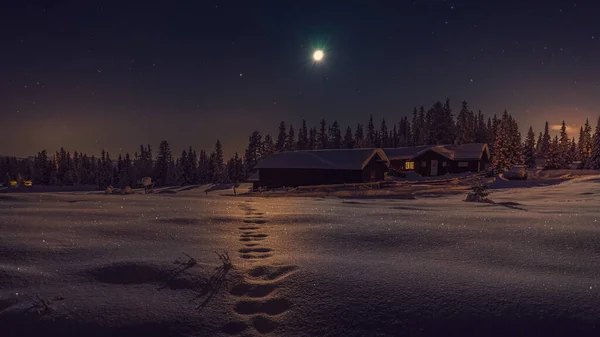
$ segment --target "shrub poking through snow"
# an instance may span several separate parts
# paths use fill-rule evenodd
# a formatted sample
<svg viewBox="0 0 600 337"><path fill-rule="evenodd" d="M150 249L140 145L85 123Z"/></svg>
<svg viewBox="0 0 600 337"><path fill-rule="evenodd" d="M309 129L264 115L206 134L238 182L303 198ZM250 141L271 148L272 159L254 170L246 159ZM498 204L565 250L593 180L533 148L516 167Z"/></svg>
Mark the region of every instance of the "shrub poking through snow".
<svg viewBox="0 0 600 337"><path fill-rule="evenodd" d="M468 193L467 198L463 201L470 202L493 202L487 198L489 194L488 188L486 184L480 179L482 178L478 178L472 188L472 191Z"/></svg>
<svg viewBox="0 0 600 337"><path fill-rule="evenodd" d="M105 193L106 194L112 194L114 189L113 188L112 186L108 186L107 188L106 186Z"/></svg>
<svg viewBox="0 0 600 337"><path fill-rule="evenodd" d="M221 269L225 271L226 272L233 268L233 266L230 258L227 252L225 250L222 255L217 252L215 252L221 261L222 262L222 266L217 267L216 269Z"/></svg>
<svg viewBox="0 0 600 337"><path fill-rule="evenodd" d="M55 302L64 300L64 297L60 296L56 296L50 299L45 299L40 296L39 293L36 293L36 297L33 300L33 304L32 308L37 310L35 311L40 315L45 315L50 313L53 311L52 304Z"/></svg>
<svg viewBox="0 0 600 337"><path fill-rule="evenodd" d="M133 194L135 193L130 186L125 186L122 191L122 194L126 195Z"/></svg>

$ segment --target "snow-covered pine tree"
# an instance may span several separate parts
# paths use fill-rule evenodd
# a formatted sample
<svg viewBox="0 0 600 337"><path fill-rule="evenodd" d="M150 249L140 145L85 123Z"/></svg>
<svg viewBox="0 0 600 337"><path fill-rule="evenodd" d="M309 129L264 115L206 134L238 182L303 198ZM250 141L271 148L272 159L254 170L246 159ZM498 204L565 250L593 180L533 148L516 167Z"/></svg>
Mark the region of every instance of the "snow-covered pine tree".
<svg viewBox="0 0 600 337"><path fill-rule="evenodd" d="M308 147L309 137L307 125L305 120L303 119L302 123L302 127L299 131L298 137L297 148L299 150L306 150Z"/></svg>
<svg viewBox="0 0 600 337"><path fill-rule="evenodd" d="M592 138L592 150L589 158L589 162L588 167L592 169L600 169L600 119L599 117L598 122L595 131Z"/></svg>
<svg viewBox="0 0 600 337"><path fill-rule="evenodd" d="M523 148L523 152L525 159L525 163L529 168L535 167L535 134L533 130L532 126L530 126L527 134Z"/></svg>
<svg viewBox="0 0 600 337"><path fill-rule="evenodd" d="M249 138L248 146L245 151L245 159L244 161L245 165L244 169L246 178L254 173L254 168L257 163L263 158L275 152L276 150L271 136L269 135L265 136L265 140L263 144L262 140L262 136L259 131L255 130Z"/></svg>
<svg viewBox="0 0 600 337"><path fill-rule="evenodd" d="M368 124L367 129L367 131L365 139L365 143L364 147L369 148L371 148L375 146L376 139L376 134L375 127L373 121L373 117L374 116L370 115Z"/></svg>
<svg viewBox="0 0 600 337"><path fill-rule="evenodd" d="M288 138L287 131L287 129L284 121L281 121L279 126L277 139L275 145L276 150L277 152L281 152L285 150L286 143Z"/></svg>
<svg viewBox="0 0 600 337"><path fill-rule="evenodd" d="M389 146L394 148L398 147L400 142L399 137L398 129L396 124L394 122L394 126L391 132L390 140L391 139Z"/></svg>
<svg viewBox="0 0 600 337"><path fill-rule="evenodd" d="M561 162L560 148L558 136L555 136L554 140L551 142L548 148L548 153L546 162L545 167L547 169L557 169L561 168L562 163Z"/></svg>
<svg viewBox="0 0 600 337"><path fill-rule="evenodd" d="M569 154L570 156L570 163L573 163L575 160L576 162L577 154L577 144L574 137L573 137L571 142Z"/></svg>
<svg viewBox="0 0 600 337"><path fill-rule="evenodd" d="M591 154L592 149L593 145L592 134L592 128L587 118L585 124L581 131L580 136L578 147L578 152L579 159L585 167Z"/></svg>
<svg viewBox="0 0 600 337"><path fill-rule="evenodd" d="M419 115L418 120L419 118L418 127L418 133L419 137L418 142L416 145L426 145L427 143L428 136L427 135L427 127L428 127L426 123L426 113L424 107L425 106L421 106L419 110Z"/></svg>
<svg viewBox="0 0 600 337"><path fill-rule="evenodd" d="M537 159L542 158L541 155L542 136L542 132L540 132L536 142L535 153L536 160Z"/></svg>
<svg viewBox="0 0 600 337"><path fill-rule="evenodd" d="M559 167L565 169L569 168L571 163L570 148L571 143L567 133L566 123L563 119L560 132L559 145L558 151L559 153Z"/></svg>
<svg viewBox="0 0 600 337"><path fill-rule="evenodd" d="M317 138L317 132L316 127L314 127L309 130L308 147L309 150L313 150L317 148L317 143L318 145Z"/></svg>
<svg viewBox="0 0 600 337"><path fill-rule="evenodd" d="M154 179L159 186L164 186L171 182L170 181L172 172L170 172L173 159L170 147L167 141L162 141L159 146L159 151L157 155L155 168Z"/></svg>
<svg viewBox="0 0 600 337"><path fill-rule="evenodd" d="M416 146L420 143L420 138L419 119L419 115L418 111L416 107L414 107L413 110L412 120L411 124L412 134L412 145L413 143L415 147ZM398 146L399 140L395 146L396 147L400 146L399 145Z"/></svg>
<svg viewBox="0 0 600 337"><path fill-rule="evenodd" d="M329 129L329 144L330 144L329 148L336 149L340 149L342 146L342 140L340 128L339 123L335 120L334 120Z"/></svg>
<svg viewBox="0 0 600 337"><path fill-rule="evenodd" d="M289 128L288 135L285 145L285 151L292 151L296 150L296 139L295 132L293 127L294 126L290 124Z"/></svg>
<svg viewBox="0 0 600 337"><path fill-rule="evenodd" d="M268 134L264 136L264 140L261 145L261 149L260 154L256 154L253 158L264 158L276 152L275 146L271 135ZM261 137L259 132L255 131L251 137L248 143L254 144L261 141L260 140ZM256 145L251 145L254 146Z"/></svg>
<svg viewBox="0 0 600 337"><path fill-rule="evenodd" d="M474 132L473 112L469 109L467 101L463 101L462 104L461 109L458 114L456 124L456 138L455 143L458 145L474 142L475 139Z"/></svg>
<svg viewBox="0 0 600 337"><path fill-rule="evenodd" d="M362 124L358 123L355 131L354 140L354 147L357 148L364 148L365 146L365 140L363 128Z"/></svg>
<svg viewBox="0 0 600 337"><path fill-rule="evenodd" d="M213 182L217 183L224 182L226 176L224 159L223 154L222 146L220 141L218 138L215 145L214 155L215 153L214 160L215 170L214 175Z"/></svg>
<svg viewBox="0 0 600 337"><path fill-rule="evenodd" d="M505 111L502 117L501 121L496 128L495 140L494 145L494 153L492 163L494 169L500 171L504 170L509 169L511 165L510 158L511 157L510 140L509 134L510 130L508 115L507 111Z"/></svg>
<svg viewBox="0 0 600 337"><path fill-rule="evenodd" d="M541 149L541 158L547 159L548 158L551 140L551 137L549 133L549 124L547 120L545 123L544 133L542 138Z"/></svg>
<svg viewBox="0 0 600 337"><path fill-rule="evenodd" d="M390 147L389 142L389 134L385 118L383 118L380 125L380 133L379 131L380 137L380 143L378 147L384 147L382 148Z"/></svg>
<svg viewBox="0 0 600 337"><path fill-rule="evenodd" d="M325 120L326 119L322 119L320 123L320 127L319 131L317 135L317 148L321 149L325 149L329 148L329 140L327 132L327 124Z"/></svg>
<svg viewBox="0 0 600 337"><path fill-rule="evenodd" d="M198 166L198 178L200 183L205 184L209 182L210 182L209 167L209 159L207 154L205 150L201 150L199 155Z"/></svg>
<svg viewBox="0 0 600 337"><path fill-rule="evenodd" d="M351 128L352 127L348 126L343 140L343 148L348 149L350 149L354 148L354 140Z"/></svg>

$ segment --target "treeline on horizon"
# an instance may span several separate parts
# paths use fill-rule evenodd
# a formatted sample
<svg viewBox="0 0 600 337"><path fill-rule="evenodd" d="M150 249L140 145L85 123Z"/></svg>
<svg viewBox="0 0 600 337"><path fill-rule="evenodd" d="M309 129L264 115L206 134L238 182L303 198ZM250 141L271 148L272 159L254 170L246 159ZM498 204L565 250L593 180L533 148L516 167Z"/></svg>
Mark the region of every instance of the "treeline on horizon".
<svg viewBox="0 0 600 337"><path fill-rule="evenodd" d="M182 151L179 157L174 157L167 141L161 141L155 158L150 145L142 146L132 156L128 153L113 160L108 152L103 150L99 158L76 152L71 153L63 148L53 154L44 150L37 153L33 160L8 157L0 160L0 175L5 181L31 179L35 185L96 185L100 188L111 186L138 186L142 177L151 177L158 186L215 183L238 183L246 180L254 171L254 166L262 159L276 152L303 150L370 148L390 148L408 146L483 143L489 144L494 168L500 170L523 164L534 167L536 159L544 159L546 169L569 168L574 161L580 161L580 168L600 169L600 118L593 134L589 120L581 127L577 141L567 133L566 124L564 120L559 135L552 138L549 133L549 126L547 121L544 130L537 135L530 125L524 142L516 120L505 110L499 117L495 114L486 118L480 110L476 114L464 100L456 117L447 98L444 103L438 101L426 110L423 106L413 109L412 118L404 117L390 127L383 118L377 128L371 114L366 127L359 123L353 129L348 125L342 135L342 128L336 120L329 124L323 118L317 126L309 128L304 120L298 130L282 121L279 125L276 139L267 133L264 137L259 131L253 131L243 157L236 152L229 160L224 161L221 143L217 140L214 148L210 153L204 150L197 152L191 147Z"/></svg>

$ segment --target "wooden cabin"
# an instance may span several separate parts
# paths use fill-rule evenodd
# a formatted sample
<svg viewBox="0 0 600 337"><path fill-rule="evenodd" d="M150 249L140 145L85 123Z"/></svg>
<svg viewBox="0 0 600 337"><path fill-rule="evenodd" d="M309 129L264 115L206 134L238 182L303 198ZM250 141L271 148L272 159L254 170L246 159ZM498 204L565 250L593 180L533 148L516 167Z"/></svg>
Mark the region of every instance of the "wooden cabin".
<svg viewBox="0 0 600 337"><path fill-rule="evenodd" d="M413 171L418 173L423 176L435 176L449 174L454 174L468 172L478 172L485 171L489 168L491 160L489 150L487 144L481 143L470 143L461 145L450 145L428 146L384 149L390 161L390 167L398 171Z"/></svg>
<svg viewBox="0 0 600 337"><path fill-rule="evenodd" d="M296 151L283 152L271 155L260 162L255 166L259 176L253 175L253 187L264 187L268 188L289 187L312 185L320 185L382 181L389 167L389 161L384 151L380 149L330 149L326 150Z"/></svg>

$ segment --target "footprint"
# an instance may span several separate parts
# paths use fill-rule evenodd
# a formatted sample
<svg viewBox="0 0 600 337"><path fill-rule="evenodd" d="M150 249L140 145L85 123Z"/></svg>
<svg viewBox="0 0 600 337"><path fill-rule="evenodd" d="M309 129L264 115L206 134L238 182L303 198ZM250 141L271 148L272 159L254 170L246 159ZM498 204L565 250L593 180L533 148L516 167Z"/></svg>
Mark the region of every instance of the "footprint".
<svg viewBox="0 0 600 337"><path fill-rule="evenodd" d="M243 248L238 250L241 253L267 253L272 251L272 249L268 248Z"/></svg>
<svg viewBox="0 0 600 337"><path fill-rule="evenodd" d="M238 227L239 230L255 230L259 229L259 227L249 226L247 227Z"/></svg>
<svg viewBox="0 0 600 337"><path fill-rule="evenodd" d="M245 246L250 247L254 247L260 245L257 243L247 243L249 244L245 244Z"/></svg>
<svg viewBox="0 0 600 337"><path fill-rule="evenodd" d="M262 283L254 284L246 283L242 283L233 287L230 291L231 294L235 296L246 296L256 298L261 298L266 296L272 293L279 285L275 283Z"/></svg>
<svg viewBox="0 0 600 337"><path fill-rule="evenodd" d="M250 276L264 280L271 280L280 279L288 276L299 268L295 266L258 266L249 270L248 273Z"/></svg>
<svg viewBox="0 0 600 337"><path fill-rule="evenodd" d="M244 315L249 315L261 313L264 313L272 316L281 314L285 312L290 308L291 304L287 299L283 298L274 298L265 301L247 300L243 300L236 303L234 310L238 313Z"/></svg>
<svg viewBox="0 0 600 337"><path fill-rule="evenodd" d="M231 335L235 335L240 333L247 329L250 326L246 323L242 322L231 322L222 327L222 331L227 334Z"/></svg>
<svg viewBox="0 0 600 337"><path fill-rule="evenodd" d="M272 256L272 254L240 254L240 257L246 259L262 259L267 258Z"/></svg>
<svg viewBox="0 0 600 337"><path fill-rule="evenodd" d="M252 241L258 241L265 240L265 238L263 237L243 237L238 240L245 242Z"/></svg>
<svg viewBox="0 0 600 337"><path fill-rule="evenodd" d="M265 238L269 236L266 234L241 234L240 236L244 238Z"/></svg>
<svg viewBox="0 0 600 337"><path fill-rule="evenodd" d="M267 221L263 219L243 219L244 224L245 223L258 224L263 224L267 223Z"/></svg>
<svg viewBox="0 0 600 337"><path fill-rule="evenodd" d="M261 315L257 315L252 319L252 323L254 327L258 332L262 334L266 334L271 332L275 330L277 327L277 323L269 318Z"/></svg>
<svg viewBox="0 0 600 337"><path fill-rule="evenodd" d="M252 231L246 231L241 233L244 235L248 235L253 234L255 233Z"/></svg>

